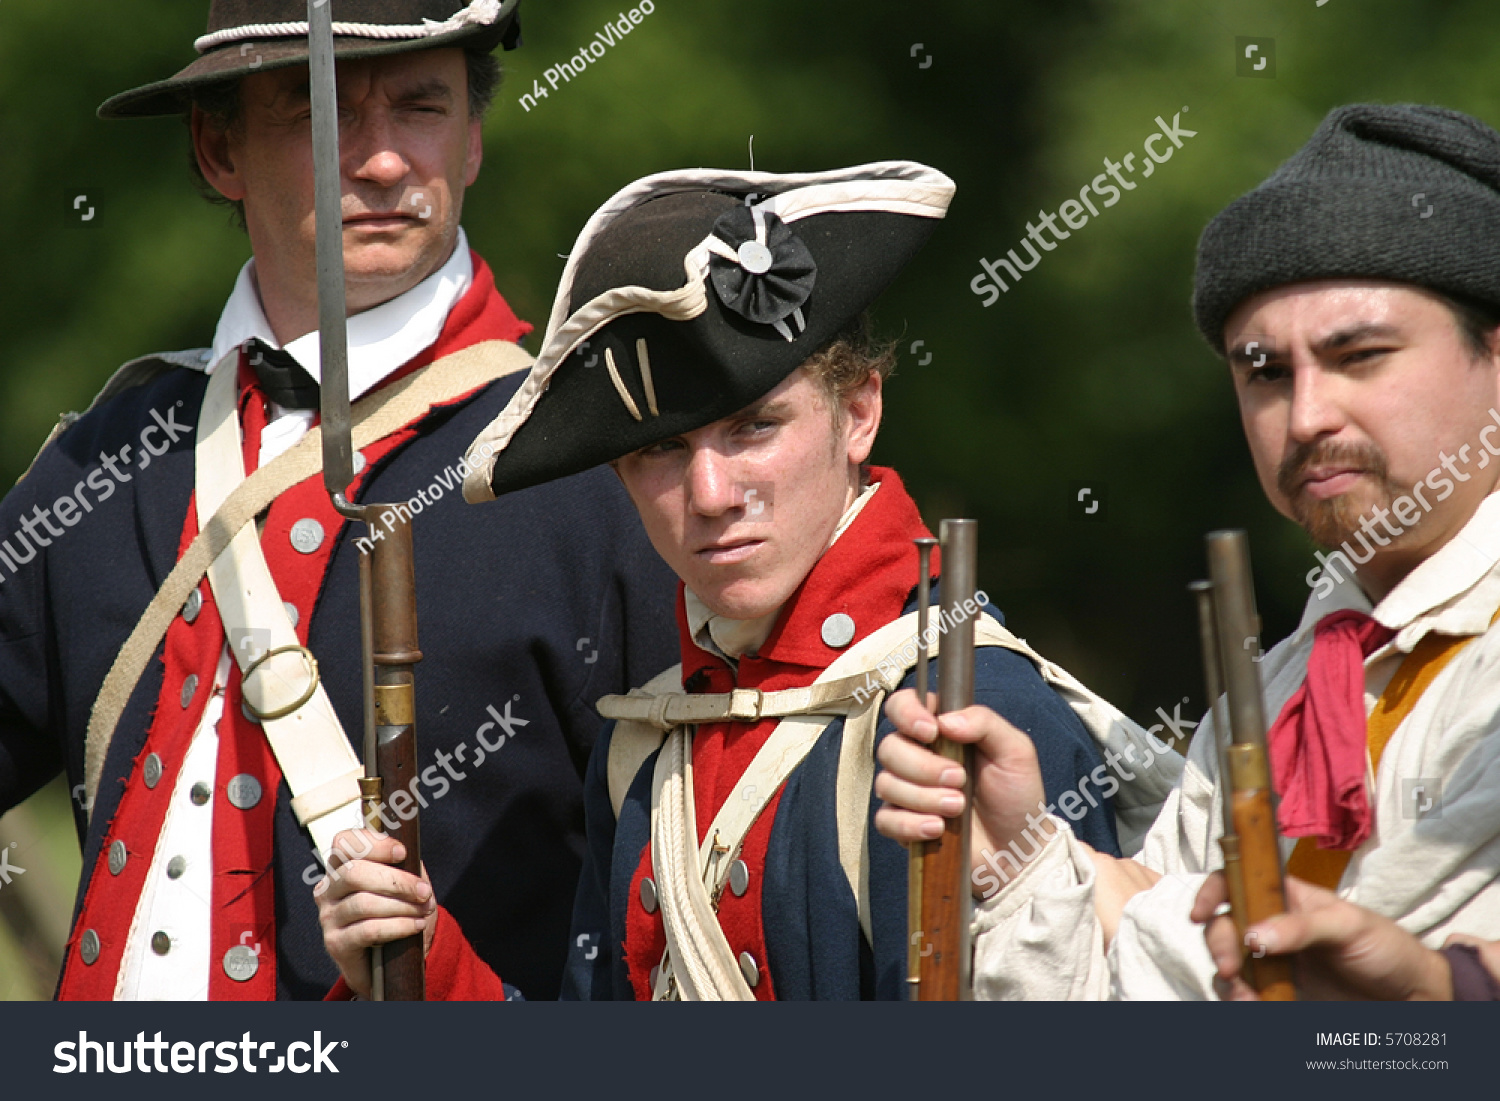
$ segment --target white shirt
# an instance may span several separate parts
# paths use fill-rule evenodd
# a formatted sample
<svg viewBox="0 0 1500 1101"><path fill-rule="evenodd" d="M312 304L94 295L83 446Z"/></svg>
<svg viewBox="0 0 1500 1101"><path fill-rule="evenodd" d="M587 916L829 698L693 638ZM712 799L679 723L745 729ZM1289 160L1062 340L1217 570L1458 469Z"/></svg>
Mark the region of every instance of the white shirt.
<svg viewBox="0 0 1500 1101"><path fill-rule="evenodd" d="M1459 535L1406 576L1376 607L1348 577L1323 599L1311 595L1297 631L1264 656L1261 666L1268 715L1276 716L1305 679L1315 625L1325 614L1356 607L1398 633L1365 662L1367 713L1406 655L1430 632L1478 636L1445 666L1395 731L1369 781L1374 821L1372 837L1354 853L1337 890L1340 896L1387 916L1435 948L1453 931L1500 939L1500 624L1489 626L1500 602L1500 492L1486 498ZM975 996L991 998L1212 998L1212 965L1201 931L1187 916L1205 874L1223 865L1218 843L1223 819L1217 777L1217 737L1207 716L1193 739L1180 783L1168 797L1137 858L1164 878L1126 903L1115 939L1106 951L1094 910L1094 864L1059 816L1052 816L1060 831L1033 862L975 912ZM1416 783L1434 805L1420 814L1410 803ZM1285 857L1296 842L1283 838Z"/></svg>
<svg viewBox="0 0 1500 1101"><path fill-rule="evenodd" d="M212 817L224 794L216 789L218 730L232 658L226 641L216 670L212 693L176 781L167 816L130 929L115 997L148 1000L207 1000L210 968L220 963L210 958L212 905ZM455 251L443 267L403 295L348 319L350 401L362 396L437 340L451 310L473 283L473 267L466 236L460 228ZM261 305L253 258L243 266L217 326L209 362L215 366L252 337L280 349ZM257 459L262 467L297 443L310 430L314 410L288 410L272 403ZM315 330L284 346L315 380L321 381L319 335ZM215 792L204 806L194 806L189 793L200 781ZM159 956L150 945L154 933L164 931L172 942L167 953ZM176 879L166 873L172 858L181 857L186 867ZM226 361L221 369L234 369L234 361ZM269 790L262 798L276 798Z"/></svg>

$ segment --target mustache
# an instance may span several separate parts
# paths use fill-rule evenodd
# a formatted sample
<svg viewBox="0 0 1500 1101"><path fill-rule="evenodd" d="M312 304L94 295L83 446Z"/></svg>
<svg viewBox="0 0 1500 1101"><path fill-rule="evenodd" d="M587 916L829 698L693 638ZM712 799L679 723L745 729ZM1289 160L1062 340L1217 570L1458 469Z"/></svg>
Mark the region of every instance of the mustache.
<svg viewBox="0 0 1500 1101"><path fill-rule="evenodd" d="M1277 487L1285 498L1295 498L1309 467L1331 465L1352 467L1372 474L1382 483L1387 483L1388 463L1384 452L1375 444L1367 442L1342 442L1323 440L1298 444L1294 451L1283 460L1277 471Z"/></svg>

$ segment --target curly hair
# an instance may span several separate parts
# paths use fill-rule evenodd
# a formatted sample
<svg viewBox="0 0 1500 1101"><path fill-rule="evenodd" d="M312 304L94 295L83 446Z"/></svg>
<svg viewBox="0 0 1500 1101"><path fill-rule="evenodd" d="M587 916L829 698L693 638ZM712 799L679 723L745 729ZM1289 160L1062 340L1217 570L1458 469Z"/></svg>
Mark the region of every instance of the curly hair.
<svg viewBox="0 0 1500 1101"><path fill-rule="evenodd" d="M191 105L204 115L206 126L220 133L232 131L242 123L239 77L196 87L191 92ZM465 49L469 113L471 119L482 119L493 103L503 77L500 61L489 50ZM210 185L202 172L194 145L190 139L188 153L190 171L196 190L209 202L231 209L233 223L243 231L246 227L243 202L226 198ZM191 126L191 114L184 114L184 122Z"/></svg>
<svg viewBox="0 0 1500 1101"><path fill-rule="evenodd" d="M873 371L883 380L890 378L896 365L895 341L879 341L874 337L868 312L863 312L833 338L814 353L801 367L819 384L831 405L835 428L842 428L844 413L844 400L866 382Z"/></svg>

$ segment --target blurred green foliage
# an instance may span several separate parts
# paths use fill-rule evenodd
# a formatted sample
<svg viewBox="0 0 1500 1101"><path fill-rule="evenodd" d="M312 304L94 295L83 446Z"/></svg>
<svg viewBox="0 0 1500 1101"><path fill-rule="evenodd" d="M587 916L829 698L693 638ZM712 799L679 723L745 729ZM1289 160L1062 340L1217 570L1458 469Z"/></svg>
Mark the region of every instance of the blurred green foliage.
<svg viewBox="0 0 1500 1101"><path fill-rule="evenodd" d="M755 5L668 0L580 75L524 110L519 99L623 10L624 0L526 0L524 48L504 58L509 76L486 127L488 163L468 198L464 224L517 311L543 326L564 255L587 215L616 189L646 173L684 166L748 167L751 135L757 169L798 172L886 158L922 159L953 176L959 189L948 223L883 300L876 317L905 353L889 397L877 460L900 468L929 518L970 513L982 521L981 581L1018 632L1141 720L1189 696L1184 714L1203 708L1188 582L1204 572L1201 534L1220 525L1250 528L1267 639L1287 634L1300 612L1312 550L1299 530L1270 511L1252 475L1225 370L1197 335L1188 310L1196 238L1210 216L1296 150L1331 106L1358 100L1435 102L1499 122L1500 10L1476 0L961 0L919 6L888 0L767 0ZM0 241L0 479L18 477L62 410L83 408L118 363L148 351L205 345L248 245L223 212L196 198L188 178L186 129L173 120L101 123L92 111L108 94L170 74L188 60L207 7L199 0L3 0L0 24ZM968 288L981 260L1016 246L1039 211L1054 211L1084 185L1177 113L1196 136L1118 203L1078 230L988 309ZM1275 78L1236 76L1237 35L1275 38ZM1078 519L1077 490L1087 485L1106 498L1102 521ZM98 212L84 224L72 204L79 194Z"/></svg>

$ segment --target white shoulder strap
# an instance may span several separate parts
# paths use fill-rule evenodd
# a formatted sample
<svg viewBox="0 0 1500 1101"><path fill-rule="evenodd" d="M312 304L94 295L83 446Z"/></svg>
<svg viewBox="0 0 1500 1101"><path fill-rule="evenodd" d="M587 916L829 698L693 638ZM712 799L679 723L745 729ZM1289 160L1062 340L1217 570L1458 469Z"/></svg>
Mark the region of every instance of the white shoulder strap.
<svg viewBox="0 0 1500 1101"><path fill-rule="evenodd" d="M295 446L236 485L173 568L114 660L93 704L85 744L85 807L92 807L114 730L132 692L179 609L235 535L282 492L318 472L321 466L321 427L314 427ZM528 369L532 358L517 345L502 341L488 341L465 348L361 399L353 406L353 446L361 449L424 414L431 406L457 398L499 378Z"/></svg>
<svg viewBox="0 0 1500 1101"><path fill-rule="evenodd" d="M261 718L261 725L292 795L292 809L326 859L337 831L360 826L358 780L364 771L329 701L311 654L301 644L264 556L254 524L242 527L207 572L233 658L241 668L243 696ZM236 349L210 376L200 416L195 457L197 505L206 516L212 516L245 477L237 404Z"/></svg>
<svg viewBox="0 0 1500 1101"><path fill-rule="evenodd" d="M690 736L684 728L670 733L654 770L651 821L651 854L667 945L652 1000L749 1001L755 1000L720 926L713 902L700 874Z"/></svg>
<svg viewBox="0 0 1500 1101"><path fill-rule="evenodd" d="M788 715L771 736L775 740L785 725L797 730L776 753L781 758L795 745L798 755L781 760L775 770L782 783L792 768L781 769L788 759L794 768L838 714L845 715L836 782L837 839L840 865L858 905L861 928L872 941L869 888L868 817L875 770L874 747L883 701L916 663L920 645L913 612L872 633L833 662L810 688L836 686L845 694L836 701L825 692L809 691L804 698L817 702L802 716ZM1149 746L1149 736L1120 712L991 617L983 614L975 625L975 645L1006 647L1034 663L1042 677L1073 709L1100 747L1120 752L1132 741L1160 764L1158 770L1132 786L1123 784L1115 802L1122 847L1138 843L1182 767L1174 758L1164 759ZM716 840L719 854L738 850L765 801L760 797L770 778L757 758L725 804L734 811L706 835L700 855L704 895L711 898L720 888L733 859L713 859ZM659 699L663 692L672 697L676 684L660 678L624 697L608 697L600 703L621 711L620 701L630 700L630 712L643 718L617 720L617 731L628 724L631 735L648 747L637 756L610 760L612 802L619 782L619 800L642 763L661 742L660 718L673 712ZM713 704L692 709L703 714L694 723L734 719L726 693ZM937 654L941 630L933 630L928 641L929 656ZM667 986L668 968L662 968L659 989Z"/></svg>
<svg viewBox="0 0 1500 1101"><path fill-rule="evenodd" d="M631 783L641 767L662 742L666 732L654 724L617 718L612 731L606 766L608 792L612 808L617 819ZM629 694L633 697L639 695L647 697L682 690L680 662L666 670Z"/></svg>

